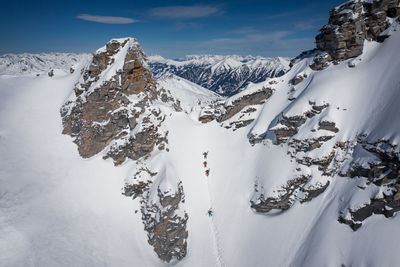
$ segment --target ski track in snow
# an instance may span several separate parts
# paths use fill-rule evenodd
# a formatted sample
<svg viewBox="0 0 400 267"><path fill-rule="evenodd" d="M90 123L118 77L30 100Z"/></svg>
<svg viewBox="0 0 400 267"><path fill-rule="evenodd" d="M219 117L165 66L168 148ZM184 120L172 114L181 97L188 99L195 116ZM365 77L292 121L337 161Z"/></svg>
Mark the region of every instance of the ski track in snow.
<svg viewBox="0 0 400 267"><path fill-rule="evenodd" d="M210 208L212 208L213 214L209 219L211 231L211 233L213 240L214 250L217 262L217 266L219 266L224 267L225 265L222 256L222 252L219 240L219 236L217 228L215 222L214 224L214 219L216 215L211 193L210 189L210 185L209 182L210 176L208 176L207 178L206 176L207 193L209 205ZM206 158L207 163L208 167L204 169L211 169L208 164L208 162Z"/></svg>

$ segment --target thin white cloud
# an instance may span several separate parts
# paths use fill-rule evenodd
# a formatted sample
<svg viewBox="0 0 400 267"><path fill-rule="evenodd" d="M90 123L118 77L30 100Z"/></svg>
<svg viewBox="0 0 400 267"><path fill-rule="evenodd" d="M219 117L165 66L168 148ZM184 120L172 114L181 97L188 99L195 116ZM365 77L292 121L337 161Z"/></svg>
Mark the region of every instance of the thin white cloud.
<svg viewBox="0 0 400 267"><path fill-rule="evenodd" d="M76 16L78 19L82 19L82 20L94 22L108 24L128 24L136 22L138 22L138 20L133 19L125 17L102 16L91 15L87 14L80 14Z"/></svg>
<svg viewBox="0 0 400 267"><path fill-rule="evenodd" d="M205 17L216 14L221 12L221 10L215 6L205 5L195 5L193 6L170 6L158 7L150 9L149 12L150 15L155 17L171 19L189 19Z"/></svg>

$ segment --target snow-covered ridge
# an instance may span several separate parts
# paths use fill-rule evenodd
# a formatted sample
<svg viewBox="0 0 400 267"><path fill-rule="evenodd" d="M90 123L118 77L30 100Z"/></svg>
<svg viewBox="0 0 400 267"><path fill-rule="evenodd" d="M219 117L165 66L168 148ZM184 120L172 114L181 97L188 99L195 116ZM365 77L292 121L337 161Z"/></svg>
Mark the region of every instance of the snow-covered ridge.
<svg viewBox="0 0 400 267"><path fill-rule="evenodd" d="M171 60L173 59L166 59L158 55L148 56L149 64L156 78L157 78L168 72L173 73L178 76L186 79L210 90L226 96L230 96L237 93L251 82L260 82L264 81L268 78L281 76L289 70L289 59L281 57L273 58L266 58L258 56L220 55L189 55L181 59Z"/></svg>
<svg viewBox="0 0 400 267"><path fill-rule="evenodd" d="M185 57L177 59L168 59L163 57L159 55L152 55L148 56L149 62L155 62L164 63L170 65L186 65L190 64L197 65L203 65L216 64L222 61L230 61L236 64L245 64L254 67L261 63L270 64L274 62L278 63L280 62L284 64L290 58L281 57L269 58L265 57L248 55L249 56L233 55L210 55L204 54L206 55L186 55Z"/></svg>
<svg viewBox="0 0 400 267"><path fill-rule="evenodd" d="M60 71L63 73L69 73L71 68L74 69L81 63L84 61L87 62L92 58L91 54L60 53L44 53L36 54L25 53L21 54L5 54L0 56L0 75L37 75L37 74L41 75L48 72L52 70Z"/></svg>

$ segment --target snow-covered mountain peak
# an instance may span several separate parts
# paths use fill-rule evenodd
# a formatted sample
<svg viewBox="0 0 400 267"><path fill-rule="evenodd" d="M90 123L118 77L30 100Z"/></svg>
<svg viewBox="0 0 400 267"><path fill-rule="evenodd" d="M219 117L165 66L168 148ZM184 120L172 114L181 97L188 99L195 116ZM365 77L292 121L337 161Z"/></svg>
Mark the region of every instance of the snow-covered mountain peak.
<svg viewBox="0 0 400 267"><path fill-rule="evenodd" d="M248 83L265 81L268 78L282 76L289 68L289 59L285 58L270 58L247 56L229 55L225 56L221 55L189 55L184 58L176 60L166 59L159 56L149 56L149 64L156 78L160 77L166 72L170 72L195 83L210 90L218 93L222 95L229 96L235 94L245 87Z"/></svg>

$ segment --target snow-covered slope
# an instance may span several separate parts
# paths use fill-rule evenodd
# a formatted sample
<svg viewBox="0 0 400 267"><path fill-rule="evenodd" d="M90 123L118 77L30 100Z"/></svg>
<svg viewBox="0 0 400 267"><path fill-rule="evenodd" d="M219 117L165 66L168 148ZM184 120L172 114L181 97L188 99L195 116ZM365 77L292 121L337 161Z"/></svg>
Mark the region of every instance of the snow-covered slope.
<svg viewBox="0 0 400 267"><path fill-rule="evenodd" d="M149 56L149 64L156 78L161 76L166 73L170 72L222 95L230 96L235 94L246 86L249 82L260 82L264 81L268 78L282 76L289 68L289 59L280 57L274 58L253 57L251 56L244 57L236 55L225 56L219 55L191 55L179 60L166 59L158 55Z"/></svg>
<svg viewBox="0 0 400 267"><path fill-rule="evenodd" d="M359 57L329 59L328 55L337 51L309 51L293 60L291 69L285 75L249 85L241 92L229 98L223 98L184 79L168 74L156 81L151 75L140 46L134 38L114 39L94 54L92 63L81 63L82 73L62 76L18 77L0 76L0 225L0 266L164 266L173 264L177 266L397 266L400 259L397 249L400 203L400 113L398 107L400 96L400 52L400 18L384 18L390 26L377 36L386 36L382 42L365 39Z"/></svg>
<svg viewBox="0 0 400 267"><path fill-rule="evenodd" d="M180 101L182 108L187 112L193 113L193 110L196 109L200 110L200 108L224 98L219 95L194 83L170 73L167 73L157 80L159 88L164 88L170 92L176 99Z"/></svg>
<svg viewBox="0 0 400 267"><path fill-rule="evenodd" d="M18 75L16 76L27 75L29 76L46 74L52 70L65 74L74 71L82 61L88 61L92 58L90 54L57 53L51 53L31 54L25 53L23 54L6 54L0 56L0 75Z"/></svg>

